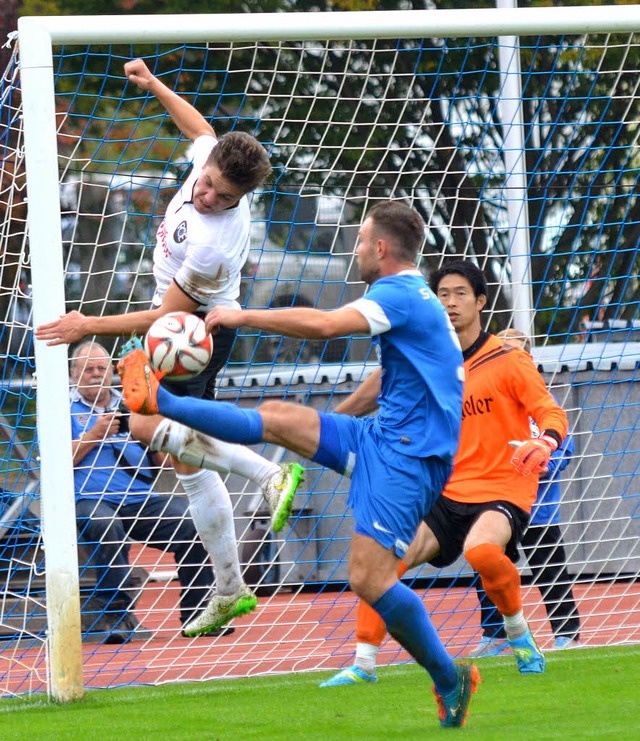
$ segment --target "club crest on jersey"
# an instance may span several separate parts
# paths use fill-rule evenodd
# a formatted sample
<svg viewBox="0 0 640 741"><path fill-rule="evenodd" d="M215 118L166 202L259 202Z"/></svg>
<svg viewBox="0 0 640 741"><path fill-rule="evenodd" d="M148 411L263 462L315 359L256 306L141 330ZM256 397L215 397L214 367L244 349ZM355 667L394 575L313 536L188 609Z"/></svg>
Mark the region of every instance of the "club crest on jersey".
<svg viewBox="0 0 640 741"><path fill-rule="evenodd" d="M187 237L187 221L182 221L175 230L173 237L174 242L179 243L183 242Z"/></svg>

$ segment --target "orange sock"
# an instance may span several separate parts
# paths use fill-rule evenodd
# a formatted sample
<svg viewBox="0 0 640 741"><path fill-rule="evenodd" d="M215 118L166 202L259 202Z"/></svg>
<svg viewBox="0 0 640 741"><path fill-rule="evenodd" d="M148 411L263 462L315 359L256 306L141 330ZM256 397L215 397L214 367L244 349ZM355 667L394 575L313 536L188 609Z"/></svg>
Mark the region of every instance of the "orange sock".
<svg viewBox="0 0 640 741"><path fill-rule="evenodd" d="M356 638L358 643L365 643L377 646L380 646L386 634L386 628L384 622L375 610L363 600L359 600L358 607L356 625ZM400 561L398 568L398 577L400 578L407 572L407 567L403 561Z"/></svg>
<svg viewBox="0 0 640 741"><path fill-rule="evenodd" d="M515 615L522 610L521 580L518 570L511 560L504 554L499 546L493 544L485 543L467 550L464 554L467 561L480 575L484 590L503 616L510 616Z"/></svg>

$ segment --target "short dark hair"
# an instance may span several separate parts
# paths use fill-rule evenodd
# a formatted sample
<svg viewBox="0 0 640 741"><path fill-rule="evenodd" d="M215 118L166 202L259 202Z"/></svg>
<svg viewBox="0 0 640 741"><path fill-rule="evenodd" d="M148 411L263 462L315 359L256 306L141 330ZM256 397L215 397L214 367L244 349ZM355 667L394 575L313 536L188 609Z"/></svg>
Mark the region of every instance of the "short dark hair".
<svg viewBox="0 0 640 741"><path fill-rule="evenodd" d="M220 138L207 159L207 165L214 165L218 167L222 175L232 184L247 193L261 185L271 172L271 166L267 152L261 144L252 136L243 132L229 132Z"/></svg>
<svg viewBox="0 0 640 741"><path fill-rule="evenodd" d="M468 281L474 292L476 299L481 295L488 296L488 288L486 280L482 271L474 264L468 260L453 260L446 263L441 267L432 273L429 278L429 285L433 292L437 294L439 284L444 277L448 275L460 275Z"/></svg>
<svg viewBox="0 0 640 741"><path fill-rule="evenodd" d="M416 263L425 239L425 225L423 219L417 211L403 202L390 200L381 202L372 207L366 214L366 218L370 218L374 223L375 229L381 231L393 241L397 257L405 261Z"/></svg>

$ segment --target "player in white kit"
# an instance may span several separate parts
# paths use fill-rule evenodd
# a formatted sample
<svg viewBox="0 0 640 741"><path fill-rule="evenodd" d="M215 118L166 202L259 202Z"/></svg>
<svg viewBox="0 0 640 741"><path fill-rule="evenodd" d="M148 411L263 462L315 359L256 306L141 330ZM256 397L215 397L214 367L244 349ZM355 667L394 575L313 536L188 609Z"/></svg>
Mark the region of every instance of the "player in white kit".
<svg viewBox="0 0 640 741"><path fill-rule="evenodd" d="M248 195L266 179L271 169L267 153L255 138L243 132L230 132L218 139L213 128L196 109L154 76L141 58L125 63L124 71L131 82L153 94L166 109L182 133L192 141L193 166L190 175L170 203L157 233L154 257L155 292L150 310L97 317L74 311L36 329L35 336L51 345L76 342L89 335L143 335L157 318L172 311L184 311L204 315L216 306L238 307L241 272L249 251L250 221ZM260 486L270 509L273 530L281 530L289 517L295 492L302 479L303 468L297 463L278 465L247 448L215 440L162 417L131 416L130 432L153 450L171 454L176 473L188 497L191 515L204 545L211 557L216 575L216 592L204 611L182 629L185 635L204 635L220 629L226 622L255 608L258 600L241 577L230 497L218 471L240 474ZM207 370L189 382L164 384L175 394L214 399L216 374L227 362L236 333L228 329L216 334L212 359Z"/></svg>

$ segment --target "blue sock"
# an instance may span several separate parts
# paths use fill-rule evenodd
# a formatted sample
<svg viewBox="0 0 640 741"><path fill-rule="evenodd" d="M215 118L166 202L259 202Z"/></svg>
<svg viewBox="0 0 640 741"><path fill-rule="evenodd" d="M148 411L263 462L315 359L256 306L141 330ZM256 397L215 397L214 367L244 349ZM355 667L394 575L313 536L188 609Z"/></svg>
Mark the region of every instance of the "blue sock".
<svg viewBox="0 0 640 741"><path fill-rule="evenodd" d="M263 427L261 416L257 410L240 408L231 403L175 396L160 386L157 396L159 412L164 416L182 423L189 427L213 437L232 443L251 444L262 442Z"/></svg>
<svg viewBox="0 0 640 741"><path fill-rule="evenodd" d="M453 691L457 683L455 664L442 643L420 598L406 585L399 581L372 605L384 621L390 635L402 645L420 665L424 667L433 679L437 692L443 696Z"/></svg>

